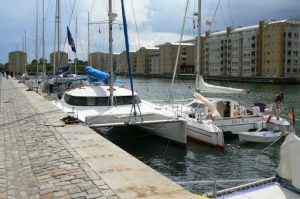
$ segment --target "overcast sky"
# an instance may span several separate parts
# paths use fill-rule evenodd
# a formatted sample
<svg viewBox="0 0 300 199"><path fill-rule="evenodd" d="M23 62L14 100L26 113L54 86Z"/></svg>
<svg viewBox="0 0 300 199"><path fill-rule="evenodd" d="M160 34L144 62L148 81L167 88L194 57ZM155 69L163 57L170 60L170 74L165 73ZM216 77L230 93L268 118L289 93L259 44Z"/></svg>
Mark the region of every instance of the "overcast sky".
<svg viewBox="0 0 300 199"><path fill-rule="evenodd" d="M135 50L143 46L150 47L167 42L174 42L179 40L186 2L186 0L124 0L126 4L126 9L129 27L130 45L131 50ZM220 0L220 1L211 30L223 30L228 26L247 26L256 24L260 20L300 19L300 0ZM36 0L11 0L2 2L0 9L0 63L4 63L8 62L8 52L16 50L24 50L25 46L25 28L26 30L26 48L29 63L35 56L35 52ZM61 0L61 48L70 53L69 57L73 58L74 56L69 47L65 42L66 34L66 27L68 24L75 40L75 18L78 17L78 32L77 49L79 59L86 60L87 54L87 18L89 11L91 16L91 21L95 22L107 20L108 0ZM46 51L46 57L49 61L49 53L53 51L54 41L54 30L55 0L45 0L45 13L46 21L45 25ZM107 39L108 31L107 24L96 24L90 26L91 52L97 51L108 52L108 43ZM219 0L202 0L202 32L207 31L209 27L204 24L206 20L212 21ZM193 38L196 31L193 27L193 14L197 8L196 0L190 0L188 12L188 17L184 35L185 39ZM117 24L114 27L114 52L118 53L124 50L124 45L123 34L121 26ZM42 25L42 0L38 0L39 4L38 31L39 29L38 39L39 43L38 48L40 58L42 55L41 35ZM116 13L118 13L117 23L121 23L120 5L118 0L113 0L113 7ZM135 26L132 5L133 5L135 13L137 26ZM71 18L72 8L75 1L73 16ZM137 35L136 27L139 30Z"/></svg>

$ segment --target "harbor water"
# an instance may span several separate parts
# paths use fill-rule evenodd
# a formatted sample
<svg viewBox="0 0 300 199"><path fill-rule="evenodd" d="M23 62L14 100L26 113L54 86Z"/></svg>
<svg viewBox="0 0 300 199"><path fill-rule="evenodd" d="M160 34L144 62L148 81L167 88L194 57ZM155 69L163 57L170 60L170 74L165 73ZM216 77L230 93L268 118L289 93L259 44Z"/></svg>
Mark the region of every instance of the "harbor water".
<svg viewBox="0 0 300 199"><path fill-rule="evenodd" d="M237 140L225 141L225 148L223 151L213 148L205 146L189 141L186 147L180 147L172 144L167 140L157 137L151 135L138 129L117 130L106 134L107 138L143 162L193 193L202 194L214 190L214 182L216 182L218 190L250 182L256 180L274 176L279 162L280 145L283 141L282 139L270 147L266 148L269 144L259 144L241 143ZM300 86L296 84L273 84L230 82L215 82L211 81L212 84L240 88L248 89L251 93L242 95L232 94L205 94L203 96L229 98L239 100L242 105L249 106L253 106L254 101L259 101L267 103L272 103L275 96L280 92L284 92L284 104L285 108L281 116L286 118L291 107L294 106L296 115L296 131L299 132L299 125L300 111L298 110L300 98ZM139 94L140 98L148 100L164 100L168 98L179 99L183 99L192 98L195 87L194 80L181 80L175 83L173 89L169 79L159 79L153 78L149 79L141 78L134 79L134 89ZM125 86L129 88L129 84L127 80Z"/></svg>

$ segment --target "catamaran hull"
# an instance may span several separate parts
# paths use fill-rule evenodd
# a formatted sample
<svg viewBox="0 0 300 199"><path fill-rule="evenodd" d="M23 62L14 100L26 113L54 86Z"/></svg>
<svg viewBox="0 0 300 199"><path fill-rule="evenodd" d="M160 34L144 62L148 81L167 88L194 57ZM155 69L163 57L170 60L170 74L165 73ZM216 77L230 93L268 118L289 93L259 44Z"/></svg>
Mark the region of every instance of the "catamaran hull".
<svg viewBox="0 0 300 199"><path fill-rule="evenodd" d="M184 144L184 146L187 142L186 126L186 122L185 121L180 119L171 121L155 122L144 122L140 124L137 124L137 126L150 133L173 141L180 144Z"/></svg>
<svg viewBox="0 0 300 199"><path fill-rule="evenodd" d="M191 121L187 120L187 133L188 139L198 143L218 148L223 149L224 149L224 141L223 132L217 127L213 125L198 121Z"/></svg>

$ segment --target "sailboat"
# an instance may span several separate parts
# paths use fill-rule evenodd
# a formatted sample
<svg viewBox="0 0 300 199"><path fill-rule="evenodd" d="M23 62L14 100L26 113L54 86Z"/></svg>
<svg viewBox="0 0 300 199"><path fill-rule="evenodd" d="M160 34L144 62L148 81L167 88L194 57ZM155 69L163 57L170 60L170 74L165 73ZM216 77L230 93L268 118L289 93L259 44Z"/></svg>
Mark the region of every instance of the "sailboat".
<svg viewBox="0 0 300 199"><path fill-rule="evenodd" d="M92 85L84 86L67 91L62 95L61 99L53 102L58 108L71 115L76 117L87 125L92 128L99 129L110 127L138 127L150 132L155 135L160 136L181 144L186 144L186 121L172 112L161 107L139 98L137 93L133 91L133 86L131 72L131 65L128 61L131 86L131 90L114 85L114 74L112 63L113 49L112 28L113 22L116 18L117 14L112 12L112 1L109 0L109 11L108 15L109 21L109 62L110 66L109 85ZM127 35L127 29L125 11L123 7L123 21L125 40ZM128 53L129 51L129 45L126 39L126 47ZM128 56L126 60L130 60Z"/></svg>
<svg viewBox="0 0 300 199"><path fill-rule="evenodd" d="M282 118L277 119L275 116L265 114L258 111L256 107L247 108L240 105L238 101L232 99L216 98L206 98L201 94L205 92L214 93L239 94L244 94L249 92L247 90L213 85L206 83L200 73L200 51L201 29L201 0L198 0L198 37L196 40L197 54L196 65L197 69L196 80L196 90L194 94L194 98L185 102L181 102L174 106L174 102L171 106L167 106L167 107L186 119L187 121L191 120L195 122L200 121L206 124L210 124L219 127L224 134L224 137L236 137L238 136L231 133L245 132L254 129L256 130L262 128L264 123L267 123L266 127L271 129L278 128L282 133L289 129L290 124L288 121ZM206 135L202 135L203 127L201 126L196 126L192 123L188 124L188 129L192 126L194 130L196 127L198 131L197 138L200 141L204 141ZM212 131L208 134L216 133ZM193 134L188 132L188 136Z"/></svg>
<svg viewBox="0 0 300 199"><path fill-rule="evenodd" d="M172 100L165 103L160 103L160 106L172 111L179 117L184 118L187 122L187 138L197 143L203 144L221 149L224 149L224 138L222 130L218 126L214 125L211 121L212 118L206 118L209 120L203 120L201 113L197 111L199 108L203 108L205 106L202 104L197 104L192 101L186 105L181 101ZM173 73L172 84L173 89L174 80L176 73L179 55L183 32L186 16L188 5L188 0L187 2L185 12L184 20L182 30L179 48L178 48L176 61ZM200 24L201 18L200 20L201 3L198 3L198 23ZM198 34L200 35L201 30L198 25ZM199 53L197 53L197 61L199 58ZM197 48L198 51L201 48ZM199 45L196 46L199 47Z"/></svg>

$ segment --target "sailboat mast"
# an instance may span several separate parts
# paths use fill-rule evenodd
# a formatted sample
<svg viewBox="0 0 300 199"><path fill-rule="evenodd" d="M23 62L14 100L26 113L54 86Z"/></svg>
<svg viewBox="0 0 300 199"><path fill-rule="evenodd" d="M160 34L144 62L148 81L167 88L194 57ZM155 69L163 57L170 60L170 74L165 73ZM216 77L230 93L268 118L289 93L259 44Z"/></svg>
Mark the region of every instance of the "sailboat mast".
<svg viewBox="0 0 300 199"><path fill-rule="evenodd" d="M77 36L78 32L78 21L76 16L76 20L75 35L75 46L77 46L77 38L78 34ZM75 78L76 80L77 72L77 54L75 51Z"/></svg>
<svg viewBox="0 0 300 199"><path fill-rule="evenodd" d="M198 34L196 40L196 90L199 89L199 83L200 67L200 50L201 52L200 48L201 42L200 44L201 38L201 0L198 0L198 9L197 20L198 28L197 26L198 32Z"/></svg>
<svg viewBox="0 0 300 199"><path fill-rule="evenodd" d="M60 16L60 0L56 0L56 8L55 25L55 29L54 46L54 60L53 73L53 77L55 74L56 69L60 62L60 52L59 54L60 48ZM57 52L56 49L56 44L57 46ZM57 54L57 59L56 56L56 52Z"/></svg>
<svg viewBox="0 0 300 199"><path fill-rule="evenodd" d="M44 8L44 0L42 2L42 22L43 20L42 27L42 51L43 61L42 59L43 65L43 75L46 75L46 69L45 54L45 23Z"/></svg>
<svg viewBox="0 0 300 199"><path fill-rule="evenodd" d="M38 0L36 0L36 33L35 38L36 36L35 41L35 50L36 66L36 75L38 75L39 68L38 57Z"/></svg>
<svg viewBox="0 0 300 199"><path fill-rule="evenodd" d="M88 48L88 65L90 66L91 65L90 60L90 16L88 11L88 46L87 44Z"/></svg>
<svg viewBox="0 0 300 199"><path fill-rule="evenodd" d="M27 46L26 48L27 42L26 44L27 36L27 32L25 28L25 32L24 45L24 51L27 55ZM26 59L25 72L26 74L27 72L27 61Z"/></svg>
<svg viewBox="0 0 300 199"><path fill-rule="evenodd" d="M113 94L113 82L114 84L113 75L113 46L112 31L113 21L115 17L115 15L116 14L112 13L112 0L109 0L109 11L108 15L109 19L109 60L110 74L109 87L110 85L110 105L112 106L114 105Z"/></svg>

